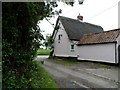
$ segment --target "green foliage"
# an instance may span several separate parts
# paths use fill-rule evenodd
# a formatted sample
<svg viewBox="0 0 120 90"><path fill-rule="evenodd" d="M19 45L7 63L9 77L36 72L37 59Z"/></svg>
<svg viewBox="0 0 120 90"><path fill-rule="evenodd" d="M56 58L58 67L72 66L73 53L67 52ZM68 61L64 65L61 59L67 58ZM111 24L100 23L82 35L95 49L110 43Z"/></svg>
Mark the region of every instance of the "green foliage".
<svg viewBox="0 0 120 90"><path fill-rule="evenodd" d="M51 17L54 15L61 13L61 9L60 11L55 11L52 9L58 6L56 2L49 2L45 1L47 2L16 2L18 3L12 2L3 2L2 5L2 28L2 51L3 49L2 56L2 72L3 76L2 81L2 88L27 88L31 87L30 80L32 76L31 73L34 67L34 65L32 61L36 55L36 53L40 45L41 40L43 39L43 35L42 35L39 27L37 26L38 20L42 20L47 17Z"/></svg>
<svg viewBox="0 0 120 90"><path fill-rule="evenodd" d="M41 64L35 61L33 62L34 70L31 71L31 73L32 77L31 75L32 79L31 77L30 80L29 79L31 86L31 88L48 88L48 90L59 90L57 89L58 87L49 74L45 71L43 67L41 67Z"/></svg>
<svg viewBox="0 0 120 90"><path fill-rule="evenodd" d="M16 75L14 71L10 72L8 72L7 75L3 76L4 80L7 81L3 83L7 86L6 88L27 88L29 86L27 86L29 83L27 79L28 78L26 78L23 76L21 76L17 79ZM6 87L2 87L4 88ZM6 78L4 78L4 77L5 77Z"/></svg>
<svg viewBox="0 0 120 90"><path fill-rule="evenodd" d="M22 76L18 79L16 79L16 76L14 71L10 72L8 72L7 76L4 77L6 77L5 80L6 82L5 83L7 86L7 88L22 88L20 89L25 88L51 88L51 90L57 90L58 87L51 77L45 70L43 70L45 69L40 66L34 61L32 63L32 68L30 72L30 76L31 75L28 81L24 76Z"/></svg>
<svg viewBox="0 0 120 90"><path fill-rule="evenodd" d="M58 24L55 28L55 30L58 30L60 27Z"/></svg>
<svg viewBox="0 0 120 90"><path fill-rule="evenodd" d="M32 69L33 64L32 61L34 57L36 54L36 52L39 47L40 43L43 38L43 36L41 33L40 29L37 25L38 20L42 20L46 17L50 17L56 14L53 12L53 8L57 6L57 3L49 2L48 3L42 2L21 2L17 3L13 2L3 2L2 5L3 12L1 13L3 14L2 21L3 32L2 33L2 46L3 44L2 51L3 49L2 55L3 53L2 60L2 66L3 72L2 70L3 75L2 86L4 88L28 88L30 87L29 80L31 77L30 72L33 68ZM52 12L54 13L51 13Z"/></svg>
<svg viewBox="0 0 120 90"><path fill-rule="evenodd" d="M55 57L53 56L54 50L55 49L51 50L50 55L49 53L49 58Z"/></svg>
<svg viewBox="0 0 120 90"><path fill-rule="evenodd" d="M37 51L37 55L49 55L51 51L52 50L47 49L49 50L39 49Z"/></svg>
<svg viewBox="0 0 120 90"><path fill-rule="evenodd" d="M54 48L52 46L53 42L52 35L48 34L47 36L46 34L46 39L44 41L44 43L43 43L46 48L47 50L49 46L49 50L50 49Z"/></svg>

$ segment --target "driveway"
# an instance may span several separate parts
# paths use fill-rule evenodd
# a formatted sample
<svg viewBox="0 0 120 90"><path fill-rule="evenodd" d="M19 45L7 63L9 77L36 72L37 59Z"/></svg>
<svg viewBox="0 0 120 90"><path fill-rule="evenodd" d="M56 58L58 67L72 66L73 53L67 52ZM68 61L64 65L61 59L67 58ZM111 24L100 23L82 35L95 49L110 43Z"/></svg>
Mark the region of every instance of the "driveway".
<svg viewBox="0 0 120 90"><path fill-rule="evenodd" d="M90 90L94 90L95 89L96 90L96 88L118 88L118 84L117 83L107 79L99 77L93 74L86 72L84 68L80 68L80 65L73 66L69 67L66 67L64 66L51 61L49 61L49 59L41 57L40 55L37 59L37 61L43 60L46 62L43 65L44 68L50 73L52 77L56 82L59 86L59 88L84 88L82 89L87 88L88 90L92 89Z"/></svg>

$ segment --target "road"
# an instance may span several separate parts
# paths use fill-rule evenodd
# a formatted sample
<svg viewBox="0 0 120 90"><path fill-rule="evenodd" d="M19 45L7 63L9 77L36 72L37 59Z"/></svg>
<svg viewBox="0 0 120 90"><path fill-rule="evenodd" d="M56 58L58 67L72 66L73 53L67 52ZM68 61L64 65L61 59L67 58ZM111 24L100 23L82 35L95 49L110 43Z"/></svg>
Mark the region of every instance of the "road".
<svg viewBox="0 0 120 90"><path fill-rule="evenodd" d="M52 77L56 82L59 86L59 88L81 88L81 90L87 88L85 89L91 90L89 89L93 90L96 90L96 88L118 88L118 85L114 82L110 81L100 77L97 77L93 75L87 73L82 70L79 71L73 70L69 68L63 66L59 64L52 62L47 59L47 56L41 56L37 58L38 61L43 60L44 60L45 63L43 65L44 68L50 73Z"/></svg>

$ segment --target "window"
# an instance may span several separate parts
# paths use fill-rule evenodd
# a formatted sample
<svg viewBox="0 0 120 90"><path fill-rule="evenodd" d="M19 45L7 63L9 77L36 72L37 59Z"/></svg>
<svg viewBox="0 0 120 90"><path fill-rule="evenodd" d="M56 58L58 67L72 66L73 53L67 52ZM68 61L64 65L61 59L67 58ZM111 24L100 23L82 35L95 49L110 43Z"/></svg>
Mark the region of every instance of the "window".
<svg viewBox="0 0 120 90"><path fill-rule="evenodd" d="M62 39L61 38L61 35L58 35L58 40Z"/></svg>
<svg viewBox="0 0 120 90"><path fill-rule="evenodd" d="M62 34L59 34L58 36L58 40L61 40Z"/></svg>
<svg viewBox="0 0 120 90"><path fill-rule="evenodd" d="M60 39L61 41L62 34L59 34L58 37L58 43L60 43Z"/></svg>
<svg viewBox="0 0 120 90"><path fill-rule="evenodd" d="M71 49L74 49L74 45L71 45Z"/></svg>
<svg viewBox="0 0 120 90"><path fill-rule="evenodd" d="M74 50L74 45L72 43L71 48L72 53Z"/></svg>

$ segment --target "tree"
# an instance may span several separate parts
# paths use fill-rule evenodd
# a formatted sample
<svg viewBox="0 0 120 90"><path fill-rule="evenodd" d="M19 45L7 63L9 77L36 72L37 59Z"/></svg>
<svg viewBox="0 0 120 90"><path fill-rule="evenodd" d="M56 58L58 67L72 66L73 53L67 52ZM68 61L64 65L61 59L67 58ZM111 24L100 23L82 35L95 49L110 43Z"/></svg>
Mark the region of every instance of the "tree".
<svg viewBox="0 0 120 90"><path fill-rule="evenodd" d="M47 2L16 2L18 3L12 2L3 2L2 5L2 25L3 29L2 36L2 51L3 49L2 56L2 71L3 75L2 82L3 88L27 88L31 87L30 83L31 73L34 67L34 65L32 61L33 60L37 50L39 47L40 43L43 38L43 36L41 33L40 29L37 25L38 20L42 20L47 17L52 17L53 15L60 14L58 13L62 11L53 11L53 8L58 6L56 2L49 2L45 1Z"/></svg>
<svg viewBox="0 0 120 90"><path fill-rule="evenodd" d="M51 34L47 34L46 37L46 39L44 41L44 45L46 48L47 50L48 48L51 49L52 48L53 40Z"/></svg>
<svg viewBox="0 0 120 90"><path fill-rule="evenodd" d="M37 23L38 20L43 20L43 18L48 17L50 17L56 13L50 13L52 12L52 8L57 6L57 4L53 2L49 2L47 3L43 2L37 3L30 2L22 3L13 3L9 2L9 3L4 2L2 6L3 12L2 24L3 28L2 40L3 48L2 47L3 53L2 61L3 65L3 88L10 87L14 88L19 87L29 87L29 82L24 82L29 80L31 76L30 77L30 73L31 71L33 66L32 61L34 57L36 54L36 52L39 47L39 43L43 38L42 34L40 32L40 28L38 28Z"/></svg>

